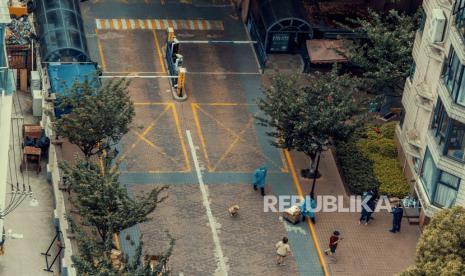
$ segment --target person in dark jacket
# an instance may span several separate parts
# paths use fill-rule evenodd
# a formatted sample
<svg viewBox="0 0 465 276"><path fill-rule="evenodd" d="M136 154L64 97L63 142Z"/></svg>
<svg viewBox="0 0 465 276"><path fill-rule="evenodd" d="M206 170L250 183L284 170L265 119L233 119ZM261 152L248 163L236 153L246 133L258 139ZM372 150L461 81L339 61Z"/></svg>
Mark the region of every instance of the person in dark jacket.
<svg viewBox="0 0 465 276"><path fill-rule="evenodd" d="M388 230L392 233L400 232L401 224L403 216L403 209L401 205L400 204L396 204L398 205L394 208L393 208L391 212L393 216L393 225L392 229Z"/></svg>

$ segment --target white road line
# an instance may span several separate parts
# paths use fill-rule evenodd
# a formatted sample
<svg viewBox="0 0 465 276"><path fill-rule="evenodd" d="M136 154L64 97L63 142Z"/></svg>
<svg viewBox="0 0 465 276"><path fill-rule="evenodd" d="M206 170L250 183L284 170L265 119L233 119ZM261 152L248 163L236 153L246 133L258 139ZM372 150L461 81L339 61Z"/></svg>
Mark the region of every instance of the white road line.
<svg viewBox="0 0 465 276"><path fill-rule="evenodd" d="M149 30L152 30L154 28L152 24L152 20L146 20L148 27Z"/></svg>
<svg viewBox="0 0 465 276"><path fill-rule="evenodd" d="M125 19L123 19L121 20L122 24L122 29L126 30L127 29L128 29L127 23Z"/></svg>
<svg viewBox="0 0 465 276"><path fill-rule="evenodd" d="M212 233L215 246L215 254L218 259L219 271L219 275L226 276L228 275L228 270L223 252L222 250L220 241L218 236L218 232L216 228L216 221L213 216L212 211L210 205L208 192L204 183L202 175L200 169L199 163L191 135L190 130L186 130L186 134L194 163L199 184L202 195L203 201L203 205L205 206L207 215Z"/></svg>
<svg viewBox="0 0 465 276"><path fill-rule="evenodd" d="M131 19L130 20L130 28L132 29L136 29L136 24L135 20ZM142 29L142 26L141 27Z"/></svg>
<svg viewBox="0 0 465 276"><path fill-rule="evenodd" d="M112 19L114 29L119 29L119 26L118 21L119 23L118 19Z"/></svg>
<svg viewBox="0 0 465 276"><path fill-rule="evenodd" d="M261 75L261 72L241 72L223 71L216 71L208 72L193 72L187 71L186 74L203 75Z"/></svg>
<svg viewBox="0 0 465 276"><path fill-rule="evenodd" d="M96 27L97 29L101 29L101 24L99 19L96 19Z"/></svg>
<svg viewBox="0 0 465 276"><path fill-rule="evenodd" d="M110 29L110 22L107 18L105 21L105 27L106 29Z"/></svg>
<svg viewBox="0 0 465 276"><path fill-rule="evenodd" d="M253 44L257 43L257 41L249 40L242 41L228 40L181 40L183 41L178 41L178 43L182 43L187 44L187 43L194 44Z"/></svg>
<svg viewBox="0 0 465 276"><path fill-rule="evenodd" d="M139 24L141 29L145 29L145 24L144 20L138 19Z"/></svg>
<svg viewBox="0 0 465 276"><path fill-rule="evenodd" d="M167 78L178 78L178 76L157 75L118 75L117 75L103 75L98 77L102 79L115 78L137 78L148 79Z"/></svg>

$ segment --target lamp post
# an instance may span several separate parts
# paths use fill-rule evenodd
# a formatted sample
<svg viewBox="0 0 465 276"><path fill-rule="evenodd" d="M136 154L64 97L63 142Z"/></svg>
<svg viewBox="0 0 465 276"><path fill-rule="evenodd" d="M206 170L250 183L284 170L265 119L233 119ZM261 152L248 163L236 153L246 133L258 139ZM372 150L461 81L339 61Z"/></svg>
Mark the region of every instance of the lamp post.
<svg viewBox="0 0 465 276"><path fill-rule="evenodd" d="M321 151L318 155L317 160L316 167L313 174L313 179L311 191L310 196L313 200L314 198L314 192L315 188L316 180L318 176L318 171L321 155Z"/></svg>

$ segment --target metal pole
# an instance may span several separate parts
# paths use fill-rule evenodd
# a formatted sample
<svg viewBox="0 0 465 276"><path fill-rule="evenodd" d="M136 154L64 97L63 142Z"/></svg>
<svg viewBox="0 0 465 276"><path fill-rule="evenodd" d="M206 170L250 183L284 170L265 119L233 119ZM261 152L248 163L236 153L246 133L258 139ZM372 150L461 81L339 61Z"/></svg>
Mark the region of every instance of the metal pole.
<svg viewBox="0 0 465 276"><path fill-rule="evenodd" d="M312 187L310 195L311 198L314 199L314 193L316 181L318 174L318 170L320 161L321 153L318 154L318 155L316 167L313 174L313 180Z"/></svg>

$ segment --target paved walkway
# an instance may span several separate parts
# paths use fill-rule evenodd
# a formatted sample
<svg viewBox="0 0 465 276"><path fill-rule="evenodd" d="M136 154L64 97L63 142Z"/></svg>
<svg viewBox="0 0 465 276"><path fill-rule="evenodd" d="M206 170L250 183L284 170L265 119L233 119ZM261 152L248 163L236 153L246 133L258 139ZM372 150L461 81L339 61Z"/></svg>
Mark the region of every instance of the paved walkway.
<svg viewBox="0 0 465 276"><path fill-rule="evenodd" d="M19 171L22 130L22 124L39 124L37 118L32 117L32 103L30 95L26 92L20 91L15 91L14 100L12 127L13 132L10 147L10 161L12 165L10 169L12 179L14 183L19 182L21 188L23 183L28 187L29 184L33 193L32 197L28 197L11 213L5 219L4 227L7 235L5 245L5 254L0 257L0 275L36 276L57 275L57 264L52 268L56 274L42 270L45 268L45 260L41 253L46 251L55 235L53 224L53 201L52 188L46 179L46 169L42 161L42 172L39 174L29 168L30 172L24 172L23 174ZM56 248L54 245L51 250L51 254L56 254ZM10 198L9 193L6 197L6 203ZM9 183L6 191L10 191ZM9 230L14 235L8 235ZM18 101L20 101L22 112L20 110L20 106ZM20 119L24 116L24 121Z"/></svg>
<svg viewBox="0 0 465 276"><path fill-rule="evenodd" d="M321 213L317 214L315 229L318 237L319 243L322 248L327 247L329 237L334 230L338 230L344 238L338 248L336 262L326 257L331 275L391 275L401 272L414 262L415 248L420 233L418 225L409 225L406 219L403 220L401 232L396 234L388 232L392 222L391 214L386 212L373 214L375 219L368 226L358 225L359 213ZM316 195L343 195L347 206L348 197L345 190L333 156L331 152L324 152L320 162L320 169L322 176L317 182L315 191ZM294 152L292 156L296 166L296 170L299 171L307 166L308 160L303 154ZM305 194L309 194L311 189L311 181L300 177L300 182Z"/></svg>

